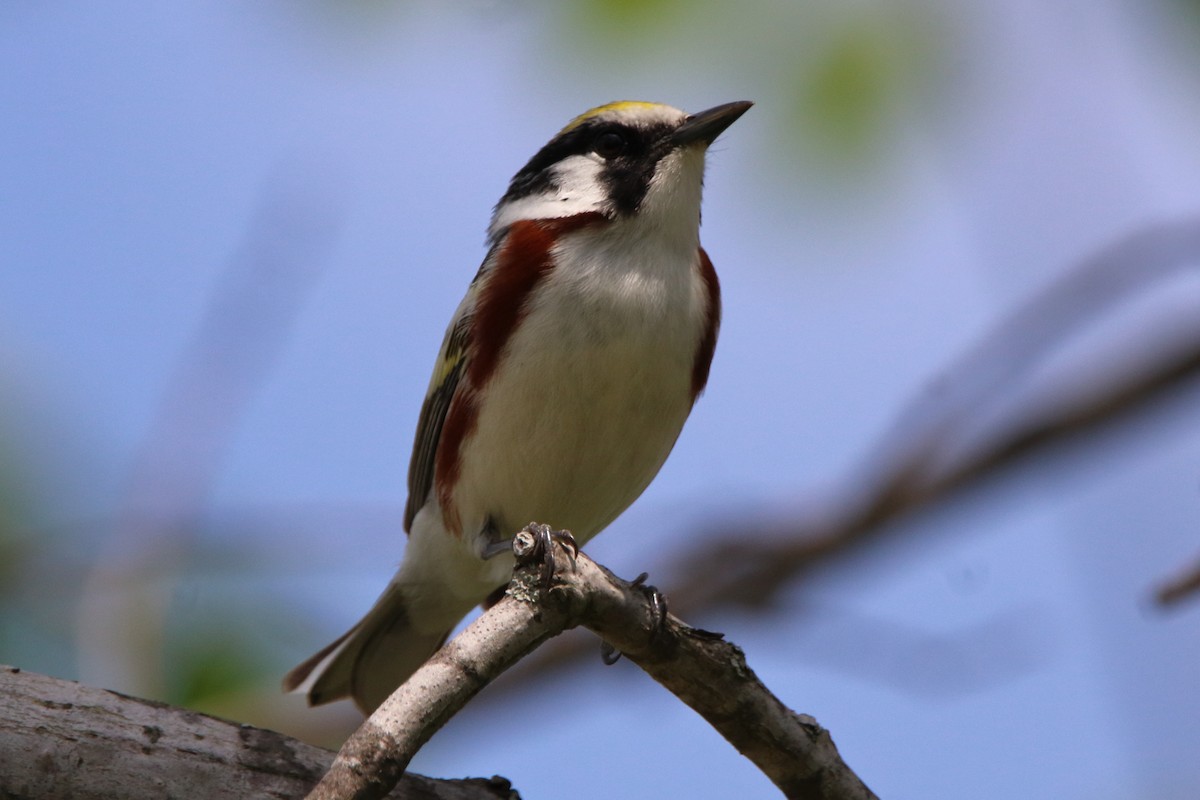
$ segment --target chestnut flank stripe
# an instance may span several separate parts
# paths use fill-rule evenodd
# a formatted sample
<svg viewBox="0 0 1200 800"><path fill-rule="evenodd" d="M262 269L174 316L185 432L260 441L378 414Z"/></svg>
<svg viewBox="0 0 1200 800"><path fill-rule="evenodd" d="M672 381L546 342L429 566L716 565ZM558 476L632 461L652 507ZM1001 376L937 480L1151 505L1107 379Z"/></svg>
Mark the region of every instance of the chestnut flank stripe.
<svg viewBox="0 0 1200 800"><path fill-rule="evenodd" d="M699 269L706 291L707 309L704 333L695 355L692 377L691 395L693 403L706 386L716 345L721 315L720 287L715 268L702 246L699 250Z"/></svg>
<svg viewBox="0 0 1200 800"><path fill-rule="evenodd" d="M558 219L517 221L510 227L480 290L466 347L467 359L464 378L450 405L438 443L434 481L446 528L456 535L462 535L461 523L453 506L452 496L461 468L461 450L477 422L479 393L500 365L506 345L528 311L528 300L541 280L554 268L553 249L559 237L593 224L604 222L607 218L599 212L588 212Z"/></svg>

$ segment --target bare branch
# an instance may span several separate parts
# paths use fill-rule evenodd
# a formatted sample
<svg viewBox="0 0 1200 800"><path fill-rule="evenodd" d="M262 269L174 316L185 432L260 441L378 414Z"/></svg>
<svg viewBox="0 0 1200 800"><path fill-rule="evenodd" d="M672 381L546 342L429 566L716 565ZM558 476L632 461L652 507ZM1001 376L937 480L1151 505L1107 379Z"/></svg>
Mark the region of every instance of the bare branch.
<svg viewBox="0 0 1200 800"><path fill-rule="evenodd" d="M0 665L0 797L27 800L110 800L160 800L165 797L293 798L301 796L333 762L333 753L272 731L238 724L182 709ZM511 786L502 778L447 781L408 774L389 798L396 800L497 800L512 795Z"/></svg>
<svg viewBox="0 0 1200 800"><path fill-rule="evenodd" d="M519 566L505 598L478 618L411 677L346 742L327 775L309 796L309 800L368 800L382 796L400 776L419 748L454 714L494 678L546 640L577 624L590 628L621 651L700 714L769 777L790 798L801 800L867 800L875 797L840 758L830 736L813 718L790 711L753 675L740 649L714 634L692 629L664 611L656 591L624 582L569 545L551 537L544 526L532 526L513 540ZM543 573L543 559L552 559L553 589Z"/></svg>

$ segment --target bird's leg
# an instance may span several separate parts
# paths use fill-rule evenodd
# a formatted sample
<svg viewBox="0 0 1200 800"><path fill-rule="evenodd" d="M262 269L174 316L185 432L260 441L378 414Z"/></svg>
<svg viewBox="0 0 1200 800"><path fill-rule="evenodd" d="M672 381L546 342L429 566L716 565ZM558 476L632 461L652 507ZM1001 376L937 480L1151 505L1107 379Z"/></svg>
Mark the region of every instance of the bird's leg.
<svg viewBox="0 0 1200 800"><path fill-rule="evenodd" d="M511 552L511 537L506 537L501 534L498 525L492 517L488 516L479 534L479 540L480 544L479 551L483 560L489 560L503 554Z"/></svg>
<svg viewBox="0 0 1200 800"><path fill-rule="evenodd" d="M511 541L506 539L498 539L494 541L487 541L481 549L481 555L484 560L489 560L503 554L511 552Z"/></svg>

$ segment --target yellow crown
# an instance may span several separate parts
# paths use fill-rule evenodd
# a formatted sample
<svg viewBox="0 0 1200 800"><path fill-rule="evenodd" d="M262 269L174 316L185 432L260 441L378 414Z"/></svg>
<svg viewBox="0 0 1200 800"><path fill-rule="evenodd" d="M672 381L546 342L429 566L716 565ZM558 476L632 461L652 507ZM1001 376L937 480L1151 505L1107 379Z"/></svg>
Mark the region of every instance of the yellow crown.
<svg viewBox="0 0 1200 800"><path fill-rule="evenodd" d="M590 119L610 112L629 111L639 109L646 109L663 108L662 104L658 103L642 101L615 101L591 109L579 115L570 122L560 131L560 135L573 129Z"/></svg>

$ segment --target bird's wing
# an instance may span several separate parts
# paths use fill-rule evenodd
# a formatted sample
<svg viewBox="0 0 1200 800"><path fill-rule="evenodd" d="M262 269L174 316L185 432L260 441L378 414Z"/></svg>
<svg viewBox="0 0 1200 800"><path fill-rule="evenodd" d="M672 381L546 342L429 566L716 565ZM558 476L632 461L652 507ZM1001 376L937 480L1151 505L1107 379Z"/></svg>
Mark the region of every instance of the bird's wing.
<svg viewBox="0 0 1200 800"><path fill-rule="evenodd" d="M408 484L409 492L404 521L405 531L410 530L414 518L427 501L434 481L436 455L447 413L460 387L460 381L469 363L476 301L485 275L491 270L500 242L492 247L471 284L447 329L420 414L409 467Z"/></svg>

